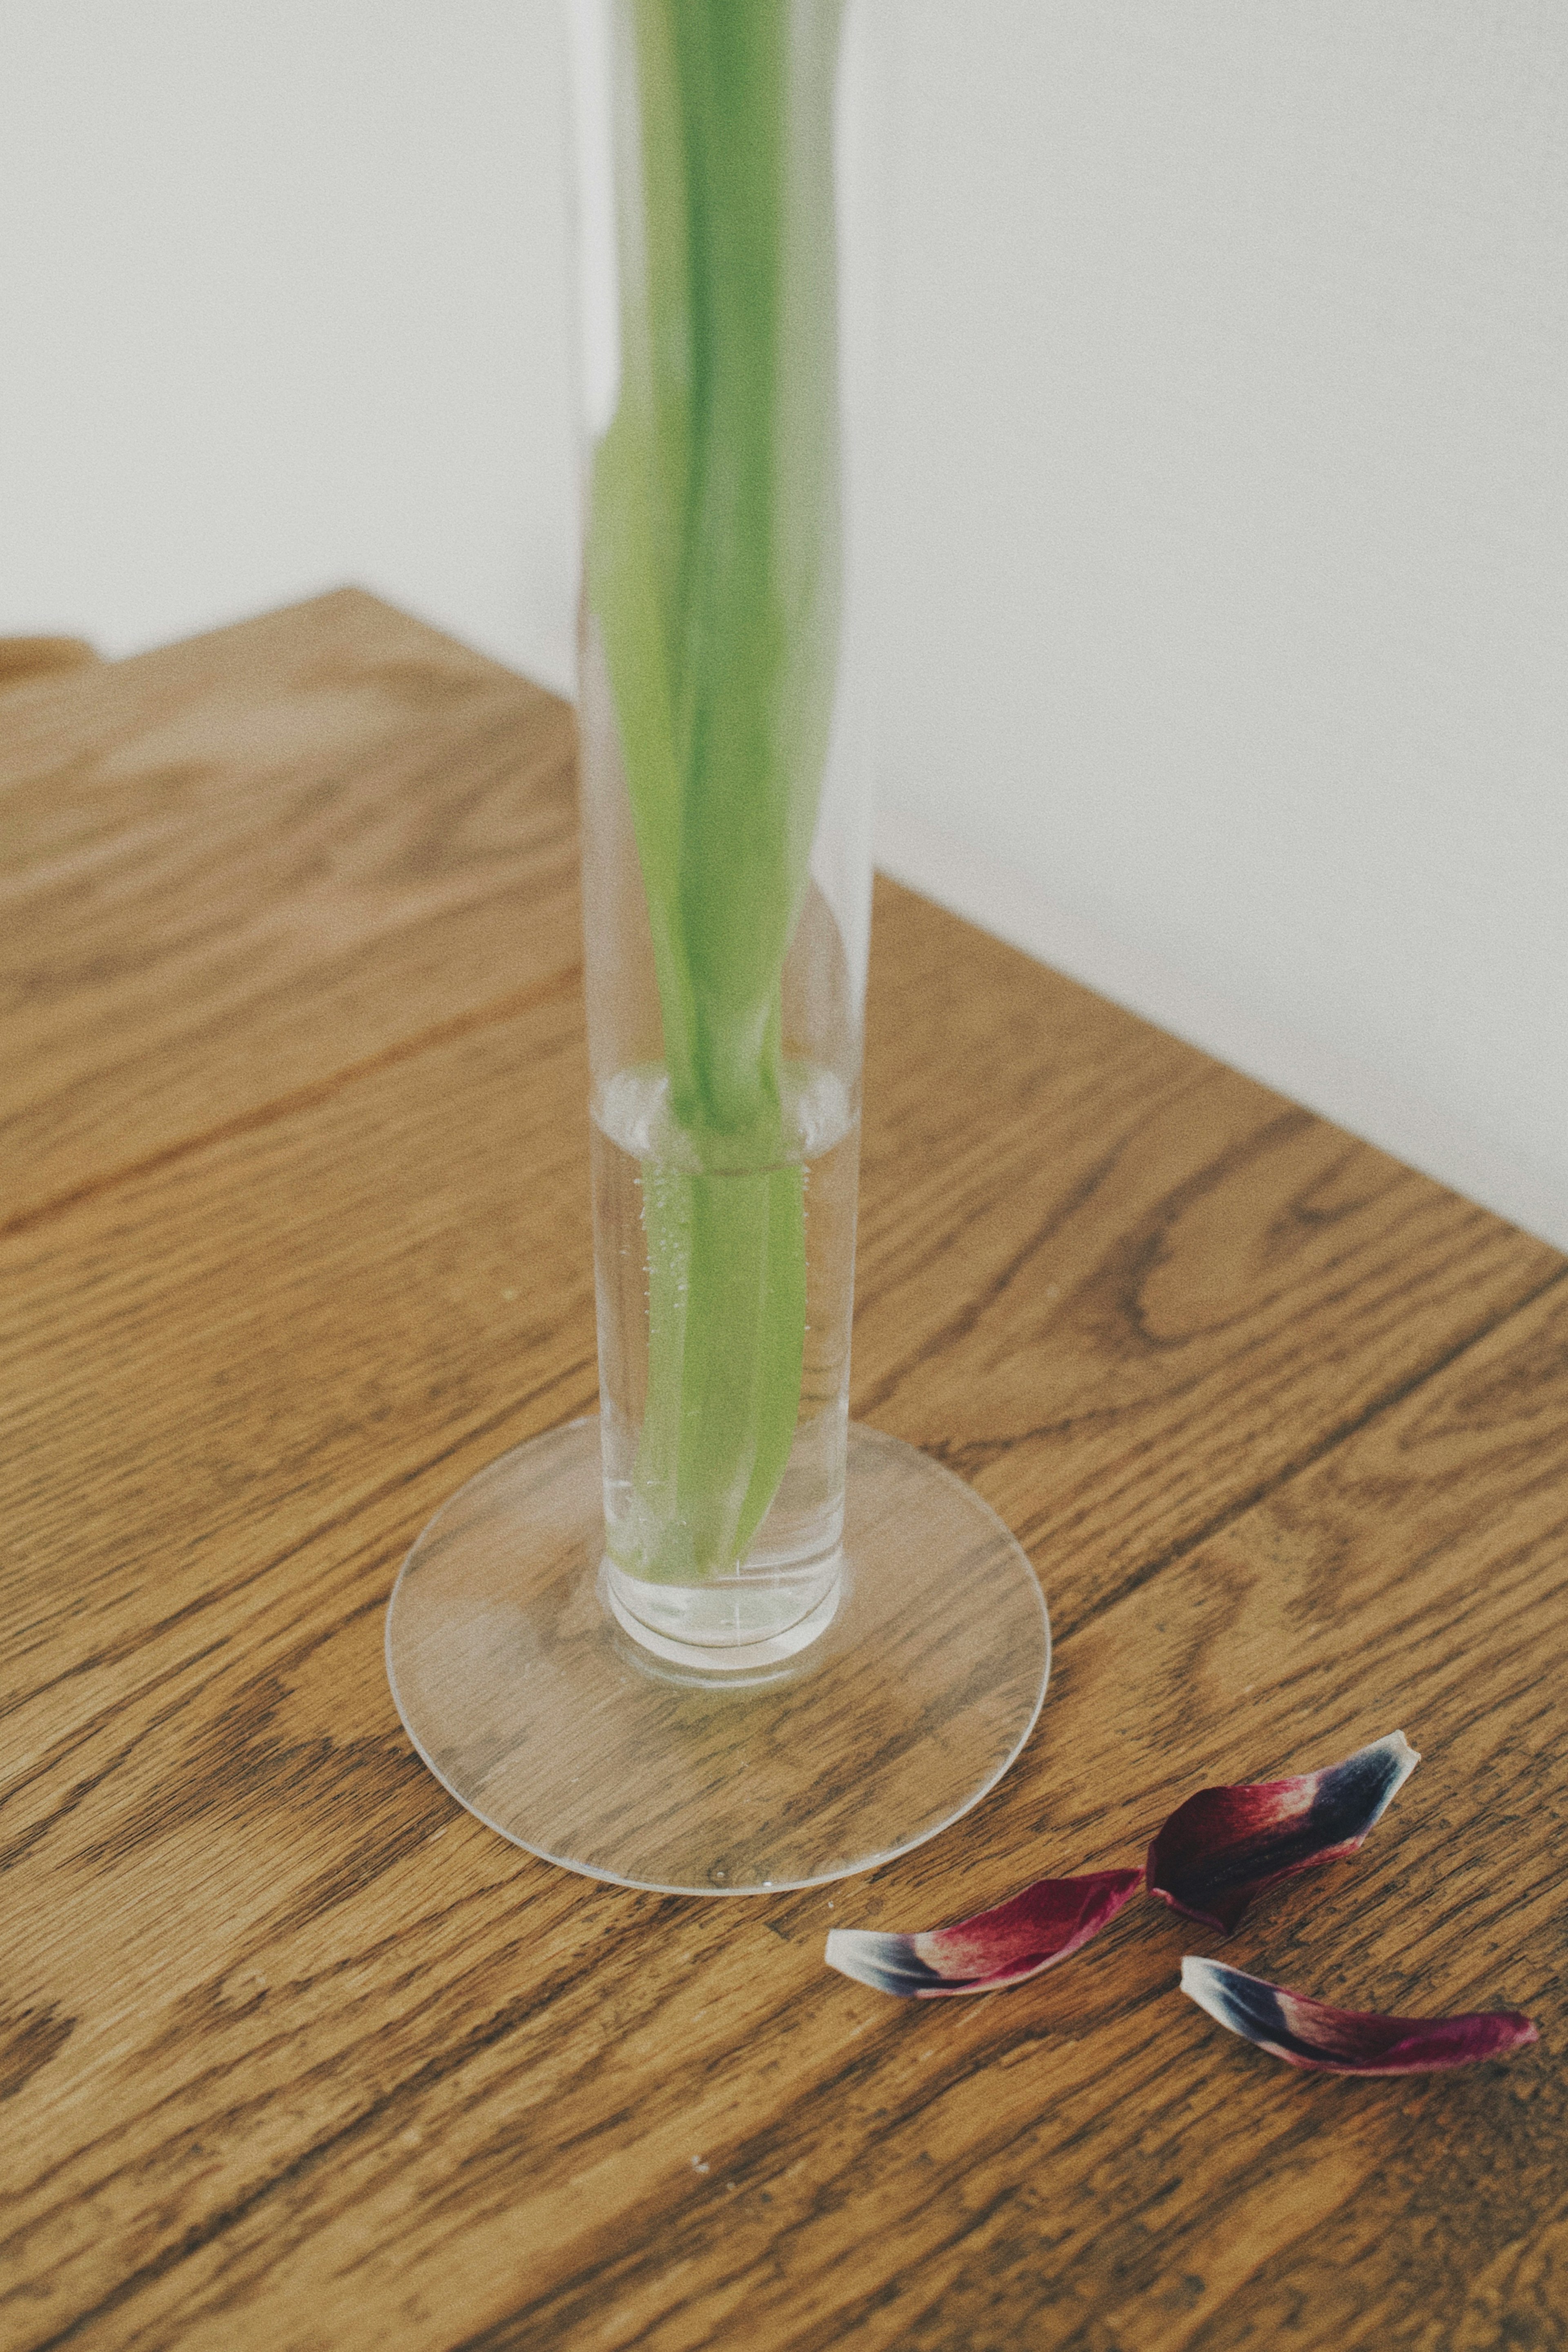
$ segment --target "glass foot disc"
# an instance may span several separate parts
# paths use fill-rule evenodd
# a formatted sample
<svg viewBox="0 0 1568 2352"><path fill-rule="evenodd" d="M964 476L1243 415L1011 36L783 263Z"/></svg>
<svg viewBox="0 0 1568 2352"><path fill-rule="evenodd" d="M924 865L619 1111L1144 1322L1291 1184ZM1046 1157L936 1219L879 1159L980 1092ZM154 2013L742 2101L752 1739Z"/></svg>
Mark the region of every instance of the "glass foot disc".
<svg viewBox="0 0 1568 2352"><path fill-rule="evenodd" d="M926 1841L970 1810L1001 1778L1028 1738L1045 1695L1051 1650L1047 1605L1026 1554L987 1504L928 1454L857 1423L849 1431L844 1584L827 1630L795 1657L747 1674L698 1675L647 1655L613 1620L598 1592L603 1532L598 1420L590 1416L517 1446L466 1482L427 1525L404 1562L387 1613L387 1670L398 1712L418 1752L444 1786L479 1819L540 1857L598 1879L671 1894L734 1895L813 1885L871 1868Z"/></svg>

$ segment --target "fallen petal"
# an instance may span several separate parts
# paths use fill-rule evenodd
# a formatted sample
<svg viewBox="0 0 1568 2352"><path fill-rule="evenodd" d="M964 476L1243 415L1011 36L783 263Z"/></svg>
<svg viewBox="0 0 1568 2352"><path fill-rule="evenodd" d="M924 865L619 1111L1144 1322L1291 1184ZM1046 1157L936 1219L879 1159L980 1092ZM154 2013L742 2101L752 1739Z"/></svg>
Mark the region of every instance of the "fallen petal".
<svg viewBox="0 0 1568 2352"><path fill-rule="evenodd" d="M1411 2019L1342 2011L1258 1979L1208 1958L1186 1957L1182 1963L1181 1989L1218 2023L1300 2069L1342 2074L1391 2075L1438 2070L1503 2056L1539 2039L1536 2025L1521 2013L1507 2011L1474 2012L1444 2019Z"/></svg>
<svg viewBox="0 0 1568 2352"><path fill-rule="evenodd" d="M1142 1876L1138 1870L1118 1870L1069 1878L1039 1880L1004 1904L948 1927L910 1934L835 1929L826 1937L826 1963L871 1989L900 1997L929 1998L989 1991L1021 1982L1073 1954L1095 1936L1132 1895Z"/></svg>
<svg viewBox="0 0 1568 2352"><path fill-rule="evenodd" d="M1303 1776L1262 1784L1240 1784L1200 1790L1175 1810L1151 1843L1146 1864L1146 1889L1184 1916L1229 1934L1258 1894L1287 1875L1354 1853L1421 1759L1398 1730L1337 1764Z"/></svg>

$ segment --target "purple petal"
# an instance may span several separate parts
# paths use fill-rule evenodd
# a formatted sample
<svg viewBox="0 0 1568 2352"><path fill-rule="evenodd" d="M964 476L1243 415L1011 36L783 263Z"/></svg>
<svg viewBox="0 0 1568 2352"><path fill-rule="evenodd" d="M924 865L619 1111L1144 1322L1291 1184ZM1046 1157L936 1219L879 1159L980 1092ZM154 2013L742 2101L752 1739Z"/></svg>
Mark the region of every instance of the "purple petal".
<svg viewBox="0 0 1568 2352"><path fill-rule="evenodd" d="M1400 1730L1333 1766L1290 1780L1206 1789L1188 1799L1169 1817L1150 1845L1146 1866L1146 1889L1183 1915L1229 1935L1258 1895L1285 1876L1354 1853L1420 1759Z"/></svg>
<svg viewBox="0 0 1568 2352"><path fill-rule="evenodd" d="M1041 1879L1002 1905L948 1927L910 1934L835 1929L826 1937L826 1964L870 1988L899 1997L930 1998L994 1990L1026 1980L1079 1949L1121 1909L1140 1885L1141 1871L1118 1870L1064 1879Z"/></svg>
<svg viewBox="0 0 1568 2352"><path fill-rule="evenodd" d="M1539 2039L1536 2026L1527 2016L1508 2010L1473 2012L1445 2019L1413 2019L1341 2011L1206 1958L1186 1957L1182 1963L1181 1989L1217 2022L1300 2069L1342 2074L1390 2075L1439 2070L1503 2056Z"/></svg>

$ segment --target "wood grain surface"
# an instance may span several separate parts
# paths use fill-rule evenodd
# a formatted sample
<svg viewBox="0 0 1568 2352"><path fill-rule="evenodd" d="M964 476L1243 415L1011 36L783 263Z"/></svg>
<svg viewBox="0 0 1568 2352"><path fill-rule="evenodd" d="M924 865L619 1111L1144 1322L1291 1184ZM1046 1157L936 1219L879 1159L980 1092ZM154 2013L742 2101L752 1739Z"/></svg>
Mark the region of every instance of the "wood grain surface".
<svg viewBox="0 0 1568 2352"><path fill-rule="evenodd" d="M1565 1790L1562 1682L1568 1547L1568 1268L1544 1245L910 895L879 885L873 950L854 1409L970 1476L1026 1541L1050 1597L1059 1651L1047 1711L1018 1767L967 1823L878 1874L806 1894L713 1904L613 1890L541 1865L460 1812L409 1750L384 1681L381 1618L401 1554L443 1497L503 1447L592 1406L595 1384L569 712L539 690L364 596L347 593L161 654L20 685L0 709L5 1685L0 2003L0 2341L20 2352L533 2352L561 2347L896 2352L1204 2352L1292 2345L1474 2352L1568 2344L1568 2105L1562 2080ZM1199 1784L1317 1766L1402 1725L1426 1760L1360 1857L1275 1893L1226 1945L1137 1902L1076 1962L1005 1996L894 2004L823 1969L828 1927L936 1925L1042 1874L1133 1862L1166 1810ZM1528 2009L1543 2041L1512 2063L1405 2082L1302 2077L1219 2032L1175 1990L1187 1948L1356 2007Z"/></svg>
<svg viewBox="0 0 1568 2352"><path fill-rule="evenodd" d="M0 637L0 692L43 676L96 661L100 657L89 642L81 638L62 636Z"/></svg>

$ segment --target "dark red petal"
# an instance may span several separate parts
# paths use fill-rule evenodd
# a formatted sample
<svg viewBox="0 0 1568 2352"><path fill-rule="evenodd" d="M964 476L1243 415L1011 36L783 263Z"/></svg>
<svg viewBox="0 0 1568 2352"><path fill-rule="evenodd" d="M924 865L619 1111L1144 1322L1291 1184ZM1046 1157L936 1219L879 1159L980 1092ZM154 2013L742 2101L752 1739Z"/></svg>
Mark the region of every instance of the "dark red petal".
<svg viewBox="0 0 1568 2352"><path fill-rule="evenodd" d="M1231 2031L1300 2069L1343 2074L1385 2075L1433 2071L1501 2057L1539 2039L1534 2022L1517 2011L1476 2011L1445 2019L1413 2019L1341 2011L1206 1958L1188 1957L1182 1961L1182 1990L1205 2011Z"/></svg>
<svg viewBox="0 0 1568 2352"><path fill-rule="evenodd" d="M994 1990L1023 1981L1081 1948L1122 1907L1139 1885L1142 1874L1134 1869L1036 1882L1008 1902L948 1927L909 1934L835 1929L826 1939L826 1959L830 1966L873 1989L900 1997L931 1998Z"/></svg>
<svg viewBox="0 0 1568 2352"><path fill-rule="evenodd" d="M1229 1934L1258 1895L1281 1878L1354 1852L1421 1759L1398 1730L1336 1765L1293 1779L1203 1790L1185 1801L1167 1820L1148 1848L1146 1889L1184 1916Z"/></svg>

